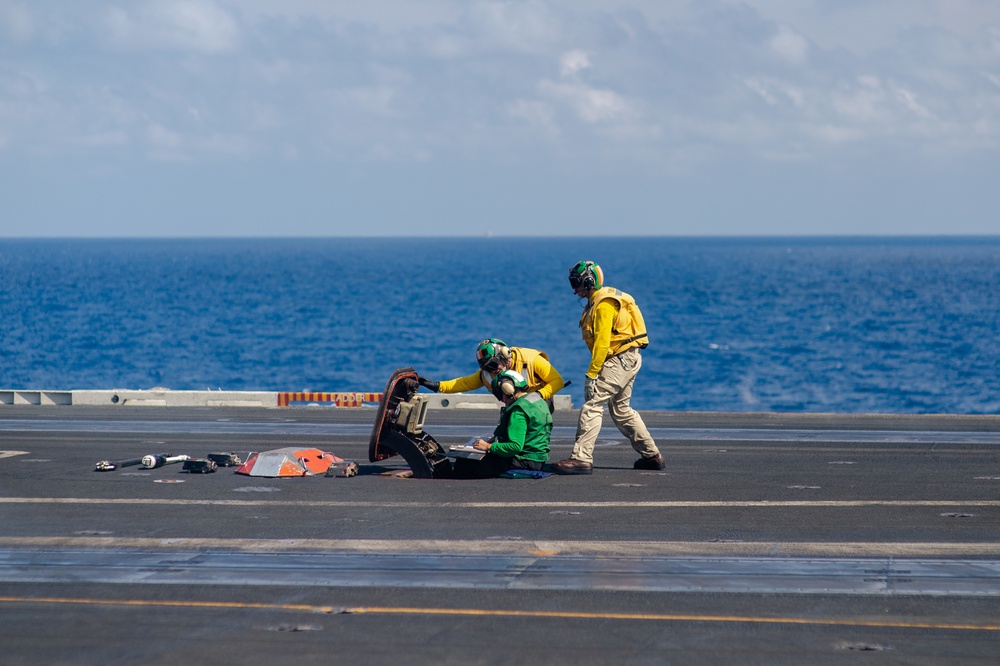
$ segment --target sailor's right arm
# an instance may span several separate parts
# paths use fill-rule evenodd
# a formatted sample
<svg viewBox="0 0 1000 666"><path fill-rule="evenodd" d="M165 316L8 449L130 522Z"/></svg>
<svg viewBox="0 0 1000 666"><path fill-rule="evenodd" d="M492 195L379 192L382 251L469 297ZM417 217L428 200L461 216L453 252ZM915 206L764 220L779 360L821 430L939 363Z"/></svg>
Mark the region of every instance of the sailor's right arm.
<svg viewBox="0 0 1000 666"><path fill-rule="evenodd" d="M459 378L439 382L438 391L442 393L457 393L475 390L484 386L480 373L476 372L474 374Z"/></svg>

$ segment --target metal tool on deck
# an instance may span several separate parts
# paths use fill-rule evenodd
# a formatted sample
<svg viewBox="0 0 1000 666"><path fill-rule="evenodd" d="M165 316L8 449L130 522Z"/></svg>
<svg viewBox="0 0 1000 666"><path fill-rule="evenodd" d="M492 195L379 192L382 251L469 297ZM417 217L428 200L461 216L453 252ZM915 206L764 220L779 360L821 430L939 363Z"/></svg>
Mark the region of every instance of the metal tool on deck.
<svg viewBox="0 0 1000 666"><path fill-rule="evenodd" d="M95 471L113 471L120 468L141 465L143 458L135 458L133 459L121 460L119 461L103 460L95 464Z"/></svg>
<svg viewBox="0 0 1000 666"><path fill-rule="evenodd" d="M214 473L217 469L218 465L213 460L207 459L191 459L183 461L182 471L190 473Z"/></svg>
<svg viewBox="0 0 1000 666"><path fill-rule="evenodd" d="M165 454L152 454L141 457L141 465L146 469L152 469L161 467L165 465L186 461L191 459L191 457L183 454L179 455Z"/></svg>
<svg viewBox="0 0 1000 666"><path fill-rule="evenodd" d="M215 463L219 467L223 467L238 466L242 465L244 461L237 452L214 452L207 455L207 459ZM253 454L251 452L248 457Z"/></svg>

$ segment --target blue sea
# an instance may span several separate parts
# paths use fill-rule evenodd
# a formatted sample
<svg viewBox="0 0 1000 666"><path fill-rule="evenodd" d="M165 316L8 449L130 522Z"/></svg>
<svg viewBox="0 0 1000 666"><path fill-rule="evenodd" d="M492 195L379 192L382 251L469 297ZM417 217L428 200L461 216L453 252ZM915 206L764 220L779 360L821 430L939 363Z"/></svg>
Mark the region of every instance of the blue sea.
<svg viewBox="0 0 1000 666"><path fill-rule="evenodd" d="M581 258L601 264L608 283L637 297L652 338L634 390L633 405L645 410L882 413L1000 413L1000 238L765 238L690 239L658 238L627 239L362 239L0 240L0 388L45 390L147 388L289 391L381 391L393 369L410 365L431 379L449 379L475 371L474 346L486 336L545 351L571 385L566 389L579 406L588 354L576 326L583 306L568 287L567 270Z"/></svg>

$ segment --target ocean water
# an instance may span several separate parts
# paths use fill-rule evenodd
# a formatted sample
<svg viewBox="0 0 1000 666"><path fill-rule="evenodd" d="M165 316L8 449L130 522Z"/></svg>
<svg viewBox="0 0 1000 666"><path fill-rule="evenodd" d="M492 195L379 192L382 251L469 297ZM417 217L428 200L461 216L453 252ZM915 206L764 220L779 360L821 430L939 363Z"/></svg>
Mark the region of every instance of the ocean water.
<svg viewBox="0 0 1000 666"><path fill-rule="evenodd" d="M409 365L432 379L452 378L475 371L474 347L485 336L543 350L572 385L566 389L580 405L588 354L576 326L583 306L570 290L566 272L578 259L594 259L604 268L607 282L637 297L651 337L632 402L639 410L932 413L1000 413L1000 238L865 239L793 238L735 239L376 239L0 240L0 388L64 390L89 388L359 391L381 391L392 370Z"/></svg>

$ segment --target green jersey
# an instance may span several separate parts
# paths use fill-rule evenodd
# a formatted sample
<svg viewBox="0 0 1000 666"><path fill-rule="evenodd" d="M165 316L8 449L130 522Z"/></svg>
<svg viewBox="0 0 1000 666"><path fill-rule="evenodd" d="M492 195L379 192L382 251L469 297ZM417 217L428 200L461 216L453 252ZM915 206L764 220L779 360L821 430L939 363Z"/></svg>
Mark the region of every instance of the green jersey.
<svg viewBox="0 0 1000 666"><path fill-rule="evenodd" d="M547 462L552 426L552 417L548 406L538 393L532 392L523 396L504 409L501 420L494 432L495 439L489 452L502 457L514 457L542 463Z"/></svg>

